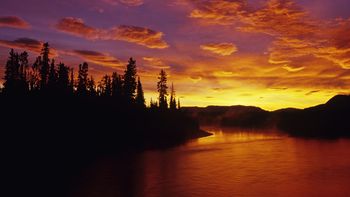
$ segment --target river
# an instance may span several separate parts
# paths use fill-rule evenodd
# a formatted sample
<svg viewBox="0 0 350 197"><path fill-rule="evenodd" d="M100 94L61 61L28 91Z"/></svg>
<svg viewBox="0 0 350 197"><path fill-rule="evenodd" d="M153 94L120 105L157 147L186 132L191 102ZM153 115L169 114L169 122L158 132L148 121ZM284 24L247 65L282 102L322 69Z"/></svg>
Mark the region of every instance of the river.
<svg viewBox="0 0 350 197"><path fill-rule="evenodd" d="M110 197L114 196L177 197L190 197L194 196L203 197L212 196L217 197L240 196L350 196L350 140L343 139L335 140L314 140L298 138L294 138L274 132L253 132L233 131L223 133L220 129L212 128L206 128L215 135L191 141L184 145L166 150L148 151L141 153L132 153L119 156L102 158L82 171L75 179L70 194L76 197L83 196Z"/></svg>

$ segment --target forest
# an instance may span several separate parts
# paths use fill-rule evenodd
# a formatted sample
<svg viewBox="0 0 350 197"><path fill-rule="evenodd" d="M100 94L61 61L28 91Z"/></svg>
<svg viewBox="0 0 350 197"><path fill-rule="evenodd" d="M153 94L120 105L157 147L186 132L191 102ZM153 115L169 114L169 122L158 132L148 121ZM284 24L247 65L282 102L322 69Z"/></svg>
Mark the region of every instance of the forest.
<svg viewBox="0 0 350 197"><path fill-rule="evenodd" d="M169 98L166 72L161 70L158 78L157 89L159 94L158 101L151 101L147 108L140 77L137 73L136 61L131 57L122 75L115 72L110 75L105 75L97 84L92 75L89 75L89 65L85 62L79 65L76 78L73 69L61 62L57 64L54 59L50 59L50 50L49 43L44 43L40 54L32 65L29 65L27 52L18 53L11 49L5 68L4 82L1 91L0 100L2 112L1 122L4 128L12 132L7 132L17 142L23 140L20 145L27 144L28 140L38 142L38 144L47 143L46 146L59 151L63 149L83 151L87 153L113 151L128 148L154 148L171 146L199 136L208 135L199 129L197 121L183 113L180 106L180 101L176 99L174 87L172 84ZM61 146L63 141L67 145Z"/></svg>
<svg viewBox="0 0 350 197"><path fill-rule="evenodd" d="M29 65L28 57L28 53L25 51L20 54L11 49L6 66L3 88L0 90L2 95L11 96L37 95L46 96L69 96L92 97L114 97L117 102L122 102L127 103L141 107L146 107L144 95L140 78L137 73L136 62L133 58L130 58L124 74L120 76L116 71L111 75L104 75L97 85L93 77L89 75L89 65L85 62L79 65L77 80L74 76L74 69L61 62L56 65L55 60L50 58L50 49L48 43L44 43L41 55L37 57L33 65ZM169 108L175 110L180 107L180 101L176 102L174 87L172 84L171 89L171 94L169 104L167 100L168 93L167 76L165 71L161 70L158 78L157 89L159 93L159 97L158 102L151 102L150 107L165 109Z"/></svg>

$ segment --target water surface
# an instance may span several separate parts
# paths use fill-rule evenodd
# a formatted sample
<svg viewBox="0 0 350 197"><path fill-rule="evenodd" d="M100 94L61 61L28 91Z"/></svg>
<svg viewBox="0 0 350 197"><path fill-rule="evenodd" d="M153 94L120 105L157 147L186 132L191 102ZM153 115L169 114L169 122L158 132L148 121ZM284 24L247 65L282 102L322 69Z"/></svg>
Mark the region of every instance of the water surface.
<svg viewBox="0 0 350 197"><path fill-rule="evenodd" d="M152 197L163 196L167 197L214 196L218 197L237 196L350 196L350 140L343 139L330 141L324 140L309 140L298 138L293 138L273 132L269 133L255 132L244 132L236 131L223 133L220 129L209 129L215 135L192 141L182 146L166 150L148 151L141 153L130 153L113 157L102 158L79 174L72 185L71 196L139 196Z"/></svg>

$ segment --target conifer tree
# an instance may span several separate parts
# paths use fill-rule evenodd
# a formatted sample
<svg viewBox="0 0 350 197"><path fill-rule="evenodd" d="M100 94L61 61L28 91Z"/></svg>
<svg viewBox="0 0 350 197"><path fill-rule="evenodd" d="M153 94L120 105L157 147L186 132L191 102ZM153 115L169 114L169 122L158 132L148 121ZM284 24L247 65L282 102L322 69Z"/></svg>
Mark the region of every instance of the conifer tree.
<svg viewBox="0 0 350 197"><path fill-rule="evenodd" d="M107 75L105 75L102 79L100 83L100 91L102 96L111 96L112 94L112 84L111 77Z"/></svg>
<svg viewBox="0 0 350 197"><path fill-rule="evenodd" d="M29 88L27 78L27 73L26 71L28 67L28 56L27 52L24 52L19 55L19 54L12 49L11 49L8 60L7 61L5 69L4 84L4 88L3 92L9 94L24 94L28 92Z"/></svg>
<svg viewBox="0 0 350 197"><path fill-rule="evenodd" d="M146 107L145 101L144 94L142 86L140 79L140 77L138 77L137 89L136 100L136 104L142 107Z"/></svg>
<svg viewBox="0 0 350 197"><path fill-rule="evenodd" d="M46 90L47 88L48 83L48 79L50 64L49 54L50 52L49 45L47 42L43 44L43 47L41 52L42 58L40 64L40 75L41 79L40 84L41 90Z"/></svg>
<svg viewBox="0 0 350 197"><path fill-rule="evenodd" d="M88 81L87 88L90 96L96 96L97 94L95 82L93 77L91 76L89 80Z"/></svg>
<svg viewBox="0 0 350 197"><path fill-rule="evenodd" d="M160 73L158 78L159 80L157 84L157 89L159 93L159 98L158 96L159 104L159 108L163 109L167 109L168 108L167 99L167 94L168 96L167 89L167 76L166 72L162 69Z"/></svg>
<svg viewBox="0 0 350 197"><path fill-rule="evenodd" d="M114 72L112 75L112 96L120 99L122 97L123 89L123 81L121 76L116 73L118 72Z"/></svg>
<svg viewBox="0 0 350 197"><path fill-rule="evenodd" d="M171 88L170 104L170 109L172 110L176 110L177 106L176 107L177 103L176 105L176 99L174 87L173 82Z"/></svg>
<svg viewBox="0 0 350 197"><path fill-rule="evenodd" d="M57 71L55 67L55 61L56 60L52 59L49 71L48 82L48 88L50 92L54 93L56 91L57 83Z"/></svg>
<svg viewBox="0 0 350 197"><path fill-rule="evenodd" d="M25 51L19 55L19 62L20 66L19 73L19 77L20 83L19 81L20 91L23 93L27 93L29 90L28 78L27 74L28 75L27 71L29 66L28 55L29 54Z"/></svg>
<svg viewBox="0 0 350 197"><path fill-rule="evenodd" d="M137 87L136 76L137 72L136 67L136 61L131 58L130 58L124 74L124 87L123 85L124 94L123 94L125 98L128 102L134 102L135 98L136 89Z"/></svg>
<svg viewBox="0 0 350 197"><path fill-rule="evenodd" d="M5 74L4 81L5 79L4 86L4 93L9 94L14 94L17 90L17 86L19 78L19 58L17 52L16 54L12 48L9 54L9 57L6 64L5 70Z"/></svg>
<svg viewBox="0 0 350 197"><path fill-rule="evenodd" d="M152 99L151 97L150 104L150 108L153 109L157 109L158 107L158 103L157 102L152 100Z"/></svg>
<svg viewBox="0 0 350 197"><path fill-rule="evenodd" d="M69 68L62 63L60 63L58 67L57 76L57 88L59 92L66 95L68 94L70 90L69 86L70 82L69 77Z"/></svg>
<svg viewBox="0 0 350 197"><path fill-rule="evenodd" d="M85 61L84 63L79 65L78 77L77 94L81 96L86 96L88 91L87 92L88 76L88 65Z"/></svg>

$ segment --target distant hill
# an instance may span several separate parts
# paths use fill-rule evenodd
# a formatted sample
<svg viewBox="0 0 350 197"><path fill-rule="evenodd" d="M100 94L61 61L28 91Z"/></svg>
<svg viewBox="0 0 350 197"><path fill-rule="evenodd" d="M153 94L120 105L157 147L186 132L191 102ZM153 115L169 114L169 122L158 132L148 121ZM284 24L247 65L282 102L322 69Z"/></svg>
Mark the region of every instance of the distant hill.
<svg viewBox="0 0 350 197"><path fill-rule="evenodd" d="M294 136L330 138L343 137L350 137L350 124L349 120L350 114L350 96L346 95L337 95L324 104L304 109L298 109L290 108L282 109L270 112L257 107L249 106L211 106L203 108L197 107L190 107L182 109L191 116L198 119L199 123L206 126L215 126L230 127L263 129L268 128L277 128Z"/></svg>
<svg viewBox="0 0 350 197"><path fill-rule="evenodd" d="M209 126L218 126L233 127L256 128L267 127L269 115L269 112L257 107L249 106L209 106L204 108L196 107L189 107L182 109L192 117L198 119L200 125Z"/></svg>
<svg viewBox="0 0 350 197"><path fill-rule="evenodd" d="M324 104L300 110L285 111L273 112L272 113L278 116L277 127L282 130L287 132L292 135L296 136L315 137L329 138L344 137L350 137L350 124L349 120L350 114L350 96L346 95L337 95Z"/></svg>

